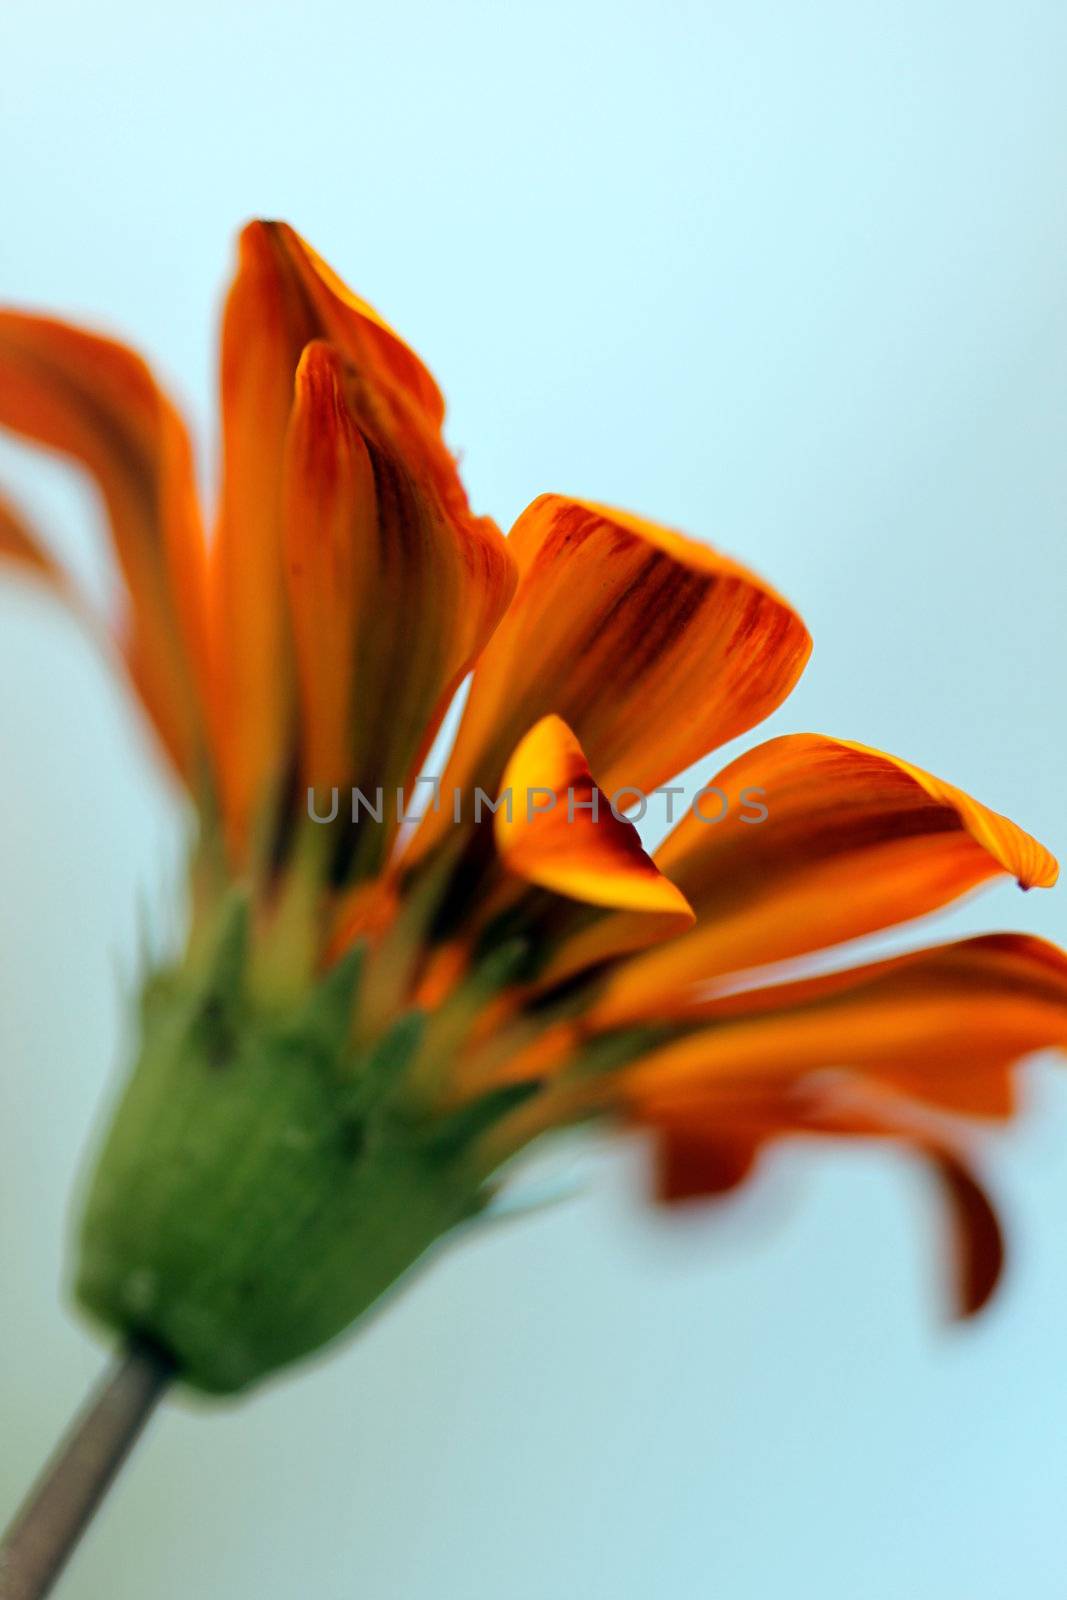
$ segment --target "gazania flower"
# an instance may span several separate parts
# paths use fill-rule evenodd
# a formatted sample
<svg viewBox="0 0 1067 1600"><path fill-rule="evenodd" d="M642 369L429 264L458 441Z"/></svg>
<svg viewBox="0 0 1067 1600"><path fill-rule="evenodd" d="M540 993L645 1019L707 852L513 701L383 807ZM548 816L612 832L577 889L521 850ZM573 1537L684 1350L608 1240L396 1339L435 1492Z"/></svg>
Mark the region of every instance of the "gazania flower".
<svg viewBox="0 0 1067 1600"><path fill-rule="evenodd" d="M746 1179L767 1147L786 1136L843 1136L901 1143L932 1164L950 1206L961 1307L973 1311L991 1291L1001 1253L996 1222L968 1165L969 1132L1012 1112L1012 1066L1034 1049L1067 1042L1067 957L1024 933L965 939L824 976L769 982L759 971L928 914L1003 873L1027 888L1055 882L1053 857L1013 823L907 762L851 742L804 733L762 743L702 786L653 857L632 824L649 793L769 715L789 695L809 656L809 636L793 608L756 574L704 545L627 513L553 494L535 500L507 537L472 512L442 434L443 402L433 379L404 342L286 225L255 223L245 230L222 331L222 479L207 537L183 422L140 359L117 344L48 319L9 311L0 318L0 422L82 464L100 488L126 590L113 641L163 755L192 802L190 929L186 952L145 985L139 1058L101 1153L82 1231L77 1293L97 1319L164 1352L184 1381L209 1391L236 1391L341 1334L436 1241L486 1210L516 1155L552 1131L593 1121L645 1133L664 1202L710 1197ZM73 604L71 584L12 509L2 512L2 554ZM443 774L422 770L448 707L469 673L471 688Z"/></svg>

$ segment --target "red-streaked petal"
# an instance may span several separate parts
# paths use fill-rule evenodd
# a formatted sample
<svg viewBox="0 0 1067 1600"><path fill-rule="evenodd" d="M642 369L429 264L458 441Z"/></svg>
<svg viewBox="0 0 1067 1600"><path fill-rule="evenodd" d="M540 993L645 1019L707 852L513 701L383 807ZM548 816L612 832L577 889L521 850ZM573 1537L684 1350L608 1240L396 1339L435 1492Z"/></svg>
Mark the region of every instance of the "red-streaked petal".
<svg viewBox="0 0 1067 1600"><path fill-rule="evenodd" d="M792 608L754 574L702 544L621 511L547 494L522 513L508 540L521 572L515 599L479 663L446 777L447 785L496 793L507 758L523 734L545 715L556 714L574 731L603 790L612 797L628 786L648 792L716 746L761 721L785 698L801 673L811 647L807 632ZM416 844L424 850L441 830L430 822ZM620 809L633 809L637 798L619 796Z"/></svg>
<svg viewBox="0 0 1067 1600"><path fill-rule="evenodd" d="M837 1069L907 1083L913 1097L922 1098L924 1075L932 1071L936 1082L954 1072L962 1087L972 1066L984 1072L1046 1047L1067 1047L1067 955L1052 944L1024 934L996 934L967 939L877 962L861 968L693 1004L685 1031L622 1074L618 1087L632 1105L652 1108L692 1104L738 1081L795 1078L801 1074Z"/></svg>
<svg viewBox="0 0 1067 1600"><path fill-rule="evenodd" d="M204 548L189 444L183 423L139 356L117 343L45 317L0 310L0 425L72 458L92 474L103 498L130 602L120 634L132 676L165 745L180 771L189 778L199 770L203 754L201 699L204 687Z"/></svg>
<svg viewBox="0 0 1067 1600"><path fill-rule="evenodd" d="M678 884L697 911L697 928L669 948L641 956L613 977L599 1014L616 1019L661 1013L665 1002L697 983L828 947L929 913L997 875L1009 874L1025 888L1051 886L1057 875L1056 859L1026 832L956 788L895 757L852 743L804 733L771 740L731 763L713 782L730 803L723 820L710 825L691 811L655 854L658 866Z"/></svg>
<svg viewBox="0 0 1067 1600"><path fill-rule="evenodd" d="M436 384L416 356L367 304L359 300L301 238L284 223L254 222L241 235L239 269L228 299L223 331L222 398L224 421L223 496L218 545L219 606L215 629L223 694L223 742L227 757L227 808L233 834L242 838L291 757L296 725L296 674L284 570L283 467L296 370L307 344L327 340L344 358L346 404L390 481L379 493L396 494L396 481L417 485L426 518L449 530L457 547L469 539L473 564L492 546L497 567L510 562L494 524L471 516L455 462L440 437L444 408ZM306 706L306 662L300 669Z"/></svg>
<svg viewBox="0 0 1067 1600"><path fill-rule="evenodd" d="M390 454L359 422L360 381L336 347L317 341L306 348L296 378L296 398L288 436L284 493L285 555L302 710L301 727L305 782L313 786L352 785L365 792L373 805L381 789L383 820L374 830L374 849L359 852L364 871L379 868L395 826L397 789L408 788L454 692L506 608L515 583L512 563L495 529L475 523L460 528L422 478L412 475L403 456Z"/></svg>
<svg viewBox="0 0 1067 1600"><path fill-rule="evenodd" d="M506 766L502 786L511 809L498 808L493 822L499 855L509 871L546 890L594 906L624 908L636 914L667 916L675 929L691 925L692 913L680 891L655 868L632 824L613 813L607 797L594 781L579 742L561 719L552 715L539 721L520 742Z"/></svg>

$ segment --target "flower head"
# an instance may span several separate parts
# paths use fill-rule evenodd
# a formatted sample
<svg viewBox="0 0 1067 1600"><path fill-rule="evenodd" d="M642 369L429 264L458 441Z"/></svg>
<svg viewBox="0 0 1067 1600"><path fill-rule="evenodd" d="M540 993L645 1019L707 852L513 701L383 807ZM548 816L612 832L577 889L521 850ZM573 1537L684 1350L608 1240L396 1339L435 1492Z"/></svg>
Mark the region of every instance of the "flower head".
<svg viewBox="0 0 1067 1600"><path fill-rule="evenodd" d="M976 1309L993 1288L1002 1252L995 1218L968 1164L969 1130L1012 1113L1012 1067L1031 1050L1067 1043L1067 956L1024 933L966 939L823 976L774 981L760 971L923 916L1001 874L1028 888L1055 882L1053 857L1016 825L907 762L848 741L802 733L759 744L701 787L653 856L633 826L649 794L770 714L797 683L811 644L797 612L759 576L702 543L603 505L544 494L521 515L508 538L472 512L442 433L444 406L435 382L407 345L285 224L254 223L245 230L222 329L222 478L211 534L206 535L184 424L141 360L120 345L42 317L0 313L0 423L81 463L102 494L126 596L113 636L161 752L195 807L189 948L145 985L140 1056L101 1155L84 1222L78 1292L98 1317L163 1345L192 1384L235 1390L341 1333L436 1240L485 1209L507 1163L545 1133L593 1120L644 1130L654 1146L660 1198L671 1203L719 1194L745 1179L768 1146L787 1136L870 1138L905 1145L930 1163L949 1205L961 1308ZM77 606L70 582L13 509L0 505L0 556ZM469 673L470 690L443 774L422 771L447 709Z"/></svg>

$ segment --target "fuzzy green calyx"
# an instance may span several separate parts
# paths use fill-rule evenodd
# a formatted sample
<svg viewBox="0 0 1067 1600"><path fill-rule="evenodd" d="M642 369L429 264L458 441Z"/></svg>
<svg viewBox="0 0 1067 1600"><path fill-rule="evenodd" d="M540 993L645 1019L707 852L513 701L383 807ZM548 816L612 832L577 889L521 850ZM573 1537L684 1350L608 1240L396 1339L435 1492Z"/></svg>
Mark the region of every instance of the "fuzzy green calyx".
<svg viewBox="0 0 1067 1600"><path fill-rule="evenodd" d="M89 1189L75 1290L83 1308L112 1327L154 1341L174 1358L184 1382L211 1393L235 1392L324 1345L354 1323L443 1235L485 1207L488 1175L473 1156L478 1120L443 1122L409 1099L405 1071L419 1045L420 1018L408 1012L373 1049L354 1052L350 1034L351 1002L359 961L335 968L298 1006L281 1015L245 993L243 917L237 912L228 920L206 973L184 970L154 978L145 994L140 1056L121 1099Z"/></svg>

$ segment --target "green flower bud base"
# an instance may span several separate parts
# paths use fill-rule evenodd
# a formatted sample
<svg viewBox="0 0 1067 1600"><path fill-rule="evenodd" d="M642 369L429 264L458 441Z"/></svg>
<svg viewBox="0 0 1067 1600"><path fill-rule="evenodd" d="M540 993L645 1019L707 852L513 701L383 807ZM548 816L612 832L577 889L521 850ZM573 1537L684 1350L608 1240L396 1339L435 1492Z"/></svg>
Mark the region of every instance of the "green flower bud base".
<svg viewBox="0 0 1067 1600"><path fill-rule="evenodd" d="M407 1019L367 1062L352 1062L344 1047L346 1009L326 983L298 1017L287 1022L221 996L216 985L188 984L179 976L157 981L146 999L141 1057L122 1097L88 1194L75 1292L86 1310L122 1332L151 1339L171 1356L183 1381L211 1393L233 1393L327 1343L353 1324L445 1233L483 1208L488 1194L464 1136L407 1109L395 1091L418 1034Z"/></svg>

